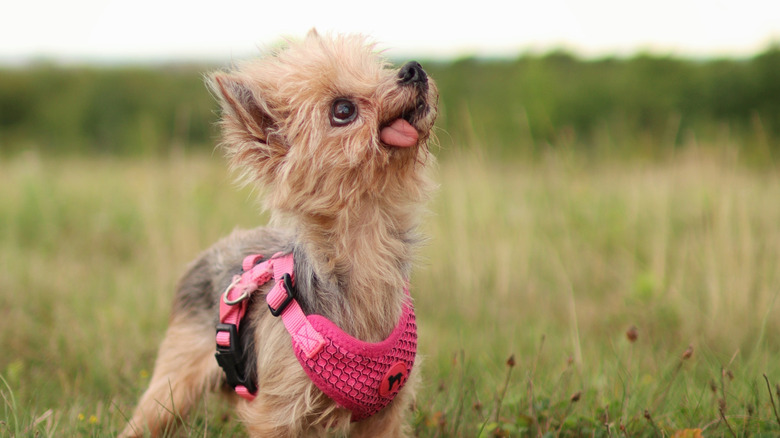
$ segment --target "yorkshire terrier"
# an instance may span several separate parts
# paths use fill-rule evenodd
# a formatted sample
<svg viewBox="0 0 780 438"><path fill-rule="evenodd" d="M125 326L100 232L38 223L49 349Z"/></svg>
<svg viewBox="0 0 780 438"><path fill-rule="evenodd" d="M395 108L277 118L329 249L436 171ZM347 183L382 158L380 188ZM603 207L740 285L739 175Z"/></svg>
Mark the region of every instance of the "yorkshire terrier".
<svg viewBox="0 0 780 438"><path fill-rule="evenodd" d="M238 64L234 70L211 74L206 82L221 104L222 145L241 182L262 185L264 205L271 213L271 226L233 232L195 259L178 285L167 332L159 350L151 381L121 436L168 435L207 391L228 387L238 417L252 436L406 436L410 430L405 418L414 400L418 368L413 368L416 349L416 327L408 285L416 250L422 239L418 230L421 214L433 186L427 171L434 161L427 146L437 112L438 88L416 61L394 70L363 36L321 36L312 30L303 41L291 42L266 57Z"/></svg>

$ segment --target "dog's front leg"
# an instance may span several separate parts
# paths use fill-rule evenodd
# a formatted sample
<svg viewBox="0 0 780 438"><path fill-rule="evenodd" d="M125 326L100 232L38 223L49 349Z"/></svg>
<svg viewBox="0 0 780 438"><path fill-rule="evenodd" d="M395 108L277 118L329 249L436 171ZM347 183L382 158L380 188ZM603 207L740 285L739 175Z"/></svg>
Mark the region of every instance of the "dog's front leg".
<svg viewBox="0 0 780 438"><path fill-rule="evenodd" d="M143 395L132 418L119 437L131 437L142 436L146 433L157 436L169 429L175 428L186 416L193 404L201 400L204 390L208 387L216 387L220 377L220 370L214 358L214 326L189 315L182 315L174 318L161 345L149 387Z"/></svg>

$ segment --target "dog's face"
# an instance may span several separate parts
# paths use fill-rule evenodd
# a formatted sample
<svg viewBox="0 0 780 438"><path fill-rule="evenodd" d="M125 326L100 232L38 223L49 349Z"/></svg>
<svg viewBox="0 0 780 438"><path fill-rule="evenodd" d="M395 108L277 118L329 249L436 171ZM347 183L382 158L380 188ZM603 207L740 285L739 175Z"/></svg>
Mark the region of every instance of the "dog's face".
<svg viewBox="0 0 780 438"><path fill-rule="evenodd" d="M312 31L303 42L292 43L272 56L243 64L231 72L214 74L208 82L222 104L222 121L223 145L245 181L259 181L268 188L267 207L287 213L329 216L364 200L364 196L385 197L401 196L414 199L416 191L423 190L420 172L429 158L427 143L436 116L437 88L418 63L411 62L398 69L391 69L362 37L350 36L324 38Z"/></svg>

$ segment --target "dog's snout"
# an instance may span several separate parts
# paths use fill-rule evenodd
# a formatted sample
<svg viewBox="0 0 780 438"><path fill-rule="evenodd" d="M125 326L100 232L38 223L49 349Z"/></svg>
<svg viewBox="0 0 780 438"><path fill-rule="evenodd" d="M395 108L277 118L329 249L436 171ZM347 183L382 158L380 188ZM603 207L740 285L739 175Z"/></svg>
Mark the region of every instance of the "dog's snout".
<svg viewBox="0 0 780 438"><path fill-rule="evenodd" d="M428 78L426 73L418 62L414 61L410 61L401 68L398 74L399 84L404 85L408 85L427 84Z"/></svg>

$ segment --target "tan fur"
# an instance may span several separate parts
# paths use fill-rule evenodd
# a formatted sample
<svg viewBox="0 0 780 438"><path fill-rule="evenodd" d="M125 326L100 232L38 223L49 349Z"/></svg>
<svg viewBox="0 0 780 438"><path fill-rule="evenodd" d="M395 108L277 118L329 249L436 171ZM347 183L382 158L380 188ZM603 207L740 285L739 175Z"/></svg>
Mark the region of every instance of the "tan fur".
<svg viewBox="0 0 780 438"><path fill-rule="evenodd" d="M140 401L132 422L123 435L127 435L131 431L140 434L145 427L154 436L159 434L188 413L190 407L200 399L205 389L218 387L221 369L217 365L213 357L214 353L213 330L209 330L201 324L188 321L183 317L178 317L172 320L161 346L150 385ZM187 362L180 361L183 356L189 358Z"/></svg>
<svg viewBox="0 0 780 438"><path fill-rule="evenodd" d="M263 186L265 207L271 211L273 227L237 232L221 241L195 261L180 285L169 330L161 347L152 380L122 436L137 436L145 431L155 435L176 423L175 416L183 417L203 392L225 379L213 358L216 301L242 258L251 253L295 252L298 296L305 311L325 315L351 335L369 342L384 340L400 318L415 249L421 238L417 231L420 214L432 186L425 169L434 161L426 146L436 114L437 92L432 80L423 86L400 84L399 71L391 68L361 36L322 37L312 31L304 41L292 43L268 57L240 64L232 71L213 74L208 81L222 105L223 146L241 181ZM353 424L349 413L324 395L307 377L295 358L284 325L261 305L254 305L246 317L253 334L259 395L252 403L237 399L237 414L252 436L402 436L409 433L404 419L414 398L419 365L395 400L377 415ZM416 146L400 148L382 144L380 129L403 115L412 122L420 137ZM332 103L339 98L348 98L358 106L358 118L346 126L333 126L330 120Z"/></svg>

